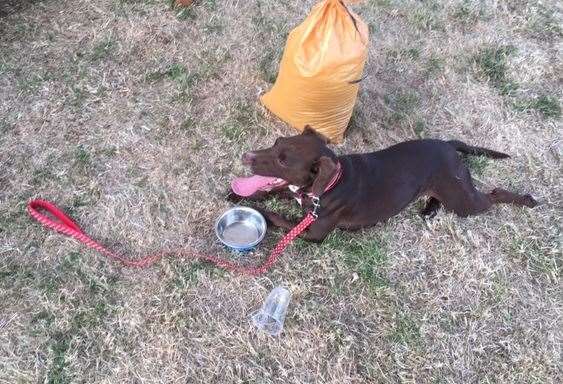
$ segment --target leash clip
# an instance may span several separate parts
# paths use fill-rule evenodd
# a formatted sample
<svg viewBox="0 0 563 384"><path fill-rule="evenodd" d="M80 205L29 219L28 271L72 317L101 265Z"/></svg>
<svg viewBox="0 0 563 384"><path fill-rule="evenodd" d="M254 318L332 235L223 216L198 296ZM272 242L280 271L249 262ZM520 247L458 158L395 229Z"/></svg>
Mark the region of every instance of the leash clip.
<svg viewBox="0 0 563 384"><path fill-rule="evenodd" d="M317 196L312 196L311 199L313 205L313 209L311 213L311 214L316 220L318 217L318 212L317 212L320 207L320 198Z"/></svg>

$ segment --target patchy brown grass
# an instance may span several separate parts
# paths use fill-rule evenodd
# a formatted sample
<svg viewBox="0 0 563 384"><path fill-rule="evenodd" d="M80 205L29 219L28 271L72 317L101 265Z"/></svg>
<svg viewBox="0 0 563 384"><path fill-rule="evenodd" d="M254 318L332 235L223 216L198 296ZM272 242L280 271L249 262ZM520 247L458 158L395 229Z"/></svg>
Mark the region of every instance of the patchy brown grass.
<svg viewBox="0 0 563 384"><path fill-rule="evenodd" d="M322 246L297 242L266 277L250 278L225 273L199 263L170 259L144 271L125 270L71 241L37 227L25 214L25 201L39 196L59 202L94 236L121 252L140 254L179 247L222 253L211 231L214 220L229 204L222 199L230 179L244 171L238 157L246 149L269 145L275 137L293 132L262 108L256 98L271 86L287 32L304 16L314 1L274 1L200 0L188 11L173 10L165 0L48 1L44 0L0 19L0 383L130 382L281 383L323 382L358 383L561 383L561 155L561 7L554 1L367 1L357 9L372 30L370 57L350 132L339 153L377 149L413 137L456 138L511 153L508 162L471 162L482 189L502 186L533 193L544 204L533 210L501 206L482 216L464 219L442 212L428 224L418 217L416 204L387 223L353 234L337 232ZM287 284L294 294L284 333L276 340L253 331L248 318L273 285ZM281 233L273 231L258 256L263 255Z"/></svg>

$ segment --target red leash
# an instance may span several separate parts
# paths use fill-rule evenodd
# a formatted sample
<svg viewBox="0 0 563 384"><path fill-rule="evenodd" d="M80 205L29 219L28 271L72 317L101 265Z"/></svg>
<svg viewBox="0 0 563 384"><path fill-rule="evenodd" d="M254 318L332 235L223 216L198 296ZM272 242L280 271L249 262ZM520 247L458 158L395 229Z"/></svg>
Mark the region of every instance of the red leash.
<svg viewBox="0 0 563 384"><path fill-rule="evenodd" d="M232 271L256 276L265 273L277 260L287 246L316 220L316 214L310 211L302 221L289 232L279 241L266 260L262 265L253 267L244 267L225 259L208 255L185 251L157 253L143 257L139 259L130 259L109 250L105 247L91 238L68 216L52 203L45 200L38 199L29 202L27 208L28 213L36 220L49 229L56 231L73 238L111 259L115 260L128 267L145 268L155 263L168 254L176 254L180 256L192 257L210 262L219 267ZM38 211L43 210L55 217L53 219Z"/></svg>
<svg viewBox="0 0 563 384"><path fill-rule="evenodd" d="M317 211L320 206L320 198L312 195L313 210L307 213L303 220L292 229L280 240L262 265L251 267L245 267L222 258L188 251L166 252L155 253L138 259L130 259L111 251L101 244L89 237L74 221L51 202L40 199L30 201L27 206L28 213L45 227L73 238L111 259L115 260L128 267L145 268L160 260L164 256L172 254L204 260L212 263L219 267L232 271L256 276L265 273L277 260L289 244L312 224L317 218ZM342 175L341 163L337 163L337 168L335 173L324 192L328 191L334 187ZM40 212L41 209L52 215L54 219Z"/></svg>

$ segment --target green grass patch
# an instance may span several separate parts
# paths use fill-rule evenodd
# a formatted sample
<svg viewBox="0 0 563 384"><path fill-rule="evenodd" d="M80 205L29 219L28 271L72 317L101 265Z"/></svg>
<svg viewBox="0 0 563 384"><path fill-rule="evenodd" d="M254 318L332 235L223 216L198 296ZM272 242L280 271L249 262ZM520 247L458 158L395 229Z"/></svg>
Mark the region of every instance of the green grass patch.
<svg viewBox="0 0 563 384"><path fill-rule="evenodd" d="M423 69L424 76L428 78L435 77L439 74L443 72L445 67L442 59L435 56L430 56L424 64L424 71Z"/></svg>
<svg viewBox="0 0 563 384"><path fill-rule="evenodd" d="M196 85L202 78L201 73L189 70L182 64L174 63L162 70L149 73L145 77L148 82L155 83L166 79L177 84L177 92L174 97L173 101L184 103L190 103L193 99L193 91Z"/></svg>
<svg viewBox="0 0 563 384"><path fill-rule="evenodd" d="M515 92L519 89L519 85L509 77L507 64L508 58L517 51L513 46L501 46L499 47L489 47L483 48L474 56L473 60L476 66L479 77L488 82L499 91L500 94L506 96L515 96ZM514 98L511 102L513 108L519 111L526 112L535 110L543 116L547 118L559 118L561 115L561 107L558 97L547 95L543 95L538 97L529 99L519 98Z"/></svg>
<svg viewBox="0 0 563 384"><path fill-rule="evenodd" d="M391 61L395 62L399 62L404 59L409 60L416 61L420 58L421 52L419 48L415 47L411 47L407 48L394 48L386 50L386 55Z"/></svg>
<svg viewBox="0 0 563 384"><path fill-rule="evenodd" d="M383 8L387 8L393 5L394 1L392 0L369 0L368 2L368 6L374 6Z"/></svg>
<svg viewBox="0 0 563 384"><path fill-rule="evenodd" d="M12 71L12 69L10 65L8 63L4 62L0 62L0 76L4 75Z"/></svg>
<svg viewBox="0 0 563 384"><path fill-rule="evenodd" d="M543 95L536 98L530 99L520 100L516 100L512 103L514 108L519 111L525 112L532 111L536 111L543 115L544 117L549 118L559 118L561 115L561 108L560 103L558 98L554 96Z"/></svg>
<svg viewBox="0 0 563 384"><path fill-rule="evenodd" d="M69 254L53 269L34 268L32 273L33 277L28 283L36 290L43 293L44 301L48 301L53 305L62 306L55 322L55 317L47 306L38 308L39 312L31 320L31 332L36 335L43 334L49 338L45 346L49 351L47 364L46 383L68 383L80 373L72 371L68 362L68 354L84 353L85 349L92 348L86 340L95 336L97 330L104 327L105 320L112 315L114 310L112 304L114 298L113 291L117 278L106 271L91 270L84 263L84 255L74 252ZM63 315L67 321L61 322Z"/></svg>
<svg viewBox="0 0 563 384"><path fill-rule="evenodd" d="M402 51L402 55L412 60L418 60L418 59L420 56L420 51L418 48L412 47L411 48L405 49Z"/></svg>
<svg viewBox="0 0 563 384"><path fill-rule="evenodd" d="M173 98L173 101L181 103L190 104L193 100L193 96L191 92L188 88L182 88L184 89L179 89Z"/></svg>
<svg viewBox="0 0 563 384"><path fill-rule="evenodd" d="M176 9L176 18L179 20L187 20L192 21L197 19L197 15L193 6L190 6L186 7L181 7Z"/></svg>
<svg viewBox="0 0 563 384"><path fill-rule="evenodd" d="M70 344L70 338L66 334L59 332L53 338L52 344L49 349L52 356L51 361L47 375L47 384L63 384L70 383L71 379L68 374L68 366L69 364L66 357Z"/></svg>
<svg viewBox="0 0 563 384"><path fill-rule="evenodd" d="M98 149L95 152L96 155L104 156L110 158L115 157L118 153L118 149L116 146L110 145L110 146Z"/></svg>
<svg viewBox="0 0 563 384"><path fill-rule="evenodd" d="M75 161L75 165L76 165L80 167L88 167L92 165L90 152L83 146L79 145L75 151L74 156Z"/></svg>
<svg viewBox="0 0 563 384"><path fill-rule="evenodd" d="M509 293L509 286L508 282L505 277L499 274L495 274L492 283L491 291L490 295L491 299L494 303L501 303L506 300Z"/></svg>
<svg viewBox="0 0 563 384"><path fill-rule="evenodd" d="M420 328L417 322L411 317L403 313L399 313L395 321L394 327L390 337L392 341L398 344L407 345L417 345L420 341L421 337L420 332Z"/></svg>
<svg viewBox="0 0 563 384"><path fill-rule="evenodd" d="M202 0L201 3L208 11L216 11L217 9L217 0Z"/></svg>
<svg viewBox="0 0 563 384"><path fill-rule="evenodd" d="M6 135L11 131L13 130L15 126L12 124L11 124L5 119L0 118L0 140L4 139L4 135Z"/></svg>
<svg viewBox="0 0 563 384"><path fill-rule="evenodd" d="M203 30L206 34L213 35L219 35L223 33L225 29L225 26L221 21L214 17L212 17L204 26Z"/></svg>
<svg viewBox="0 0 563 384"><path fill-rule="evenodd" d="M167 272L168 278L166 282L171 291L177 294L183 294L188 289L195 287L198 283L201 274L205 274L209 277L216 279L222 278L226 276L226 272L222 269L216 267L212 264L199 261L187 262L184 260L170 262L170 270Z"/></svg>
<svg viewBox="0 0 563 384"><path fill-rule="evenodd" d="M530 273L535 276L544 276L551 280L555 281L561 277L561 272L562 260L560 250L560 244L556 236L550 236L541 238L533 236L526 236L511 229L507 236L512 239L508 245L507 250L510 255L519 259L525 262Z"/></svg>
<svg viewBox="0 0 563 384"><path fill-rule="evenodd" d="M264 10L265 4L258 2L254 10L252 17L252 22L253 28L256 33L256 38L265 44L261 48L262 53L258 63L258 69L263 79L269 83L274 83L278 72L278 67L282 54L288 31L287 25L283 21L278 18L273 17L268 9Z"/></svg>
<svg viewBox="0 0 563 384"><path fill-rule="evenodd" d="M412 10L408 15L408 21L414 26L418 29L425 31L434 30L444 31L444 25L440 11L442 8L438 3L433 1L428 1L422 6L417 7Z"/></svg>
<svg viewBox="0 0 563 384"><path fill-rule="evenodd" d="M486 168L490 163L490 159L484 156L463 156L463 160L465 164L469 169L472 175L479 177L483 175Z"/></svg>
<svg viewBox="0 0 563 384"><path fill-rule="evenodd" d="M6 259L0 266L0 287L6 290L16 287L17 288L23 287L34 280L35 276L32 270L11 259Z"/></svg>
<svg viewBox="0 0 563 384"><path fill-rule="evenodd" d="M175 82L178 88L178 93L174 96L174 101L187 102L191 102L194 97L194 91L197 84L210 79L218 77L220 67L232 58L227 51L213 51L207 50L202 53L199 61L193 64L193 69L189 70L184 64L174 63L161 70L148 73L145 77L145 80L150 83L155 83L166 79Z"/></svg>
<svg viewBox="0 0 563 384"><path fill-rule="evenodd" d="M381 28L380 29L380 25L372 21L369 21L368 24L368 28L369 36L373 36L379 33Z"/></svg>
<svg viewBox="0 0 563 384"><path fill-rule="evenodd" d="M401 122L412 117L415 113L418 107L420 100L418 93L410 90L400 90L384 95L384 101L391 111L387 119L389 123L394 123Z"/></svg>
<svg viewBox="0 0 563 384"><path fill-rule="evenodd" d="M473 25L485 16L485 11L482 4L476 4L468 0L464 0L464 1L456 5L453 10L452 17L465 27Z"/></svg>
<svg viewBox="0 0 563 384"><path fill-rule="evenodd" d="M43 73L34 73L36 72L27 75L25 74L21 74L17 76L16 85L19 90L23 92L29 93L33 92L39 88L43 83L43 82L51 80L52 76L47 72Z"/></svg>
<svg viewBox="0 0 563 384"><path fill-rule="evenodd" d="M353 273L356 273L360 280L370 288L375 290L388 287L389 283L386 272L386 267L388 260L384 245L380 239L374 238L359 237L348 232L337 231L333 231L324 241L318 251L322 253L335 253L340 256L347 270ZM303 241L299 246L306 252L310 244Z"/></svg>
<svg viewBox="0 0 563 384"><path fill-rule="evenodd" d="M52 325L55 320L55 316L51 311L47 310L42 310L36 314L33 315L31 319L31 324L36 327L47 328Z"/></svg>
<svg viewBox="0 0 563 384"><path fill-rule="evenodd" d="M228 50L207 50L202 52L200 63L199 61L198 66L197 73L199 74L200 78L205 80L214 78L218 78L219 74L219 70L221 67L223 65L232 59L232 58Z"/></svg>
<svg viewBox="0 0 563 384"><path fill-rule="evenodd" d="M180 125L180 130L186 132L192 132L196 127L196 122L193 117L189 116L188 115Z"/></svg>
<svg viewBox="0 0 563 384"><path fill-rule="evenodd" d="M85 340L104 326L106 319L114 313L114 291L117 281L117 276L111 273L105 268L100 269L88 267L85 263L84 255L72 251L53 267L45 267L34 265L23 265L18 261L6 259L0 269L0 287L25 295L30 291L42 299L29 321L29 333L35 337L46 337L47 341L44 347L50 351L47 362L48 370L46 377L48 382L64 382L72 376L66 361L66 357L71 345L74 353L90 346ZM34 249L39 245L30 245L30 249ZM58 308L54 313L53 306Z"/></svg>
<svg viewBox="0 0 563 384"><path fill-rule="evenodd" d="M88 92L84 89L81 87L77 85L71 85L70 105L74 107L79 107L83 105L86 100L88 96Z"/></svg>
<svg viewBox="0 0 563 384"><path fill-rule="evenodd" d="M244 137L246 132L245 133L246 128L231 121L227 121L221 128L221 132L224 137L229 141L238 141Z"/></svg>
<svg viewBox="0 0 563 384"><path fill-rule="evenodd" d="M508 68L507 64L508 58L516 52L516 48L509 45L508 46L492 47L487 47L483 48L474 56L473 61L477 68L477 72L480 78L488 82L494 87L499 90L500 94L505 95L511 95L519 88L518 84L511 80L508 75Z"/></svg>
<svg viewBox="0 0 563 384"><path fill-rule="evenodd" d="M264 53L259 62L259 70L262 78L267 82L271 84L275 82L278 72L278 67L281 57L281 49L276 49L273 47L267 47Z"/></svg>
<svg viewBox="0 0 563 384"><path fill-rule="evenodd" d="M148 13L147 7L154 6L162 4L165 0L114 0L111 4L111 11L122 17L127 17L129 12L133 12L139 15L145 15ZM174 0L168 0L170 4L174 4Z"/></svg>
<svg viewBox="0 0 563 384"><path fill-rule="evenodd" d="M556 8L546 6L540 3L535 3L530 9L531 16L528 19L527 28L534 37L542 39L558 39L563 37L563 32L562 25L558 17Z"/></svg>
<svg viewBox="0 0 563 384"><path fill-rule="evenodd" d="M33 170L32 175L30 182L33 186L38 187L46 185L49 182L60 182L63 180L58 176L52 172L52 167L48 165L48 166L40 168Z"/></svg>
<svg viewBox="0 0 563 384"><path fill-rule="evenodd" d="M254 30L256 32L260 35L261 38L266 39L266 38L270 39L280 35L285 29L282 21L272 15L270 8L266 2L257 2L251 19ZM270 41L268 40L262 40L265 41Z"/></svg>
<svg viewBox="0 0 563 384"><path fill-rule="evenodd" d="M358 104L354 109L351 117L348 124L348 129L350 132L358 130L359 131L364 129L366 125L366 118L363 111L362 110Z"/></svg>
<svg viewBox="0 0 563 384"><path fill-rule="evenodd" d="M344 260L348 267L356 272L360 278L372 288L383 288L387 287L389 283L387 278L380 268L387 263L387 256L380 242L374 239L361 241L357 240L350 241L344 248Z"/></svg>
<svg viewBox="0 0 563 384"><path fill-rule="evenodd" d="M145 78L150 82L156 82L165 79L169 79L181 83L186 83L189 79L189 72L183 64L175 63L170 65L163 70L150 73Z"/></svg>
<svg viewBox="0 0 563 384"><path fill-rule="evenodd" d="M116 42L112 36L108 36L103 39L94 45L90 54L90 59L93 61L97 61L102 60L106 58L112 54L116 47Z"/></svg>
<svg viewBox="0 0 563 384"><path fill-rule="evenodd" d="M70 204L67 209L69 214L72 216L78 215L78 210L83 207L90 207L94 206L99 199L101 195L101 191L95 186L90 186L85 188L78 188L73 191L72 198Z"/></svg>
<svg viewBox="0 0 563 384"><path fill-rule="evenodd" d="M225 123L221 127L221 133L227 140L232 142L241 140L253 126L255 122L254 111L253 105L245 101L236 102L231 109L231 114Z"/></svg>
<svg viewBox="0 0 563 384"><path fill-rule="evenodd" d="M28 44L35 39L42 30L40 22L24 16L25 12L19 13L17 12L8 18L4 19L1 16L5 6L6 0L0 0L0 36L5 37L10 41L10 40L14 41L19 40L24 43ZM29 3L31 1L17 0L11 0L12 5L19 3L22 5L21 11L25 8L25 3ZM3 50L6 45L3 45Z"/></svg>
<svg viewBox="0 0 563 384"><path fill-rule="evenodd" d="M357 233L335 230L327 236L320 245L308 242L301 239L297 239L294 244L295 248L301 253L308 254L314 253L319 254L328 254L331 258L336 257L346 272L346 274L355 273L363 284L375 291L389 287L389 281L387 277L387 268L388 258L385 245L382 239L364 236ZM342 281L343 276L340 277L336 283L337 287L333 287L340 293L344 292L345 288L339 281ZM299 212L299 218L303 217L303 213Z"/></svg>
<svg viewBox="0 0 563 384"><path fill-rule="evenodd" d="M295 200L284 200L277 198L275 196L266 200L261 204L264 208L268 210L282 215L290 219L297 220L302 219L304 215L304 211L298 204Z"/></svg>
<svg viewBox="0 0 563 384"><path fill-rule="evenodd" d="M425 128L426 130L426 125L425 121L421 120L422 119L417 119L414 124L413 129L413 130L415 134L418 138L422 138L424 136Z"/></svg>

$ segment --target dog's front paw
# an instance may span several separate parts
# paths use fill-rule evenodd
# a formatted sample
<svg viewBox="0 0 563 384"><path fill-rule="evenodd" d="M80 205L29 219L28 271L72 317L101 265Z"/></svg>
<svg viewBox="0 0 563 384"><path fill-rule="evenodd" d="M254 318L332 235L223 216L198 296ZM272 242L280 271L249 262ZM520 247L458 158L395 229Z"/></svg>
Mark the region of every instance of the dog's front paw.
<svg viewBox="0 0 563 384"><path fill-rule="evenodd" d="M255 210L263 216L265 220L268 225L272 225L274 224L271 219L271 217L272 213L259 206L258 206L255 204L249 204L247 207Z"/></svg>

